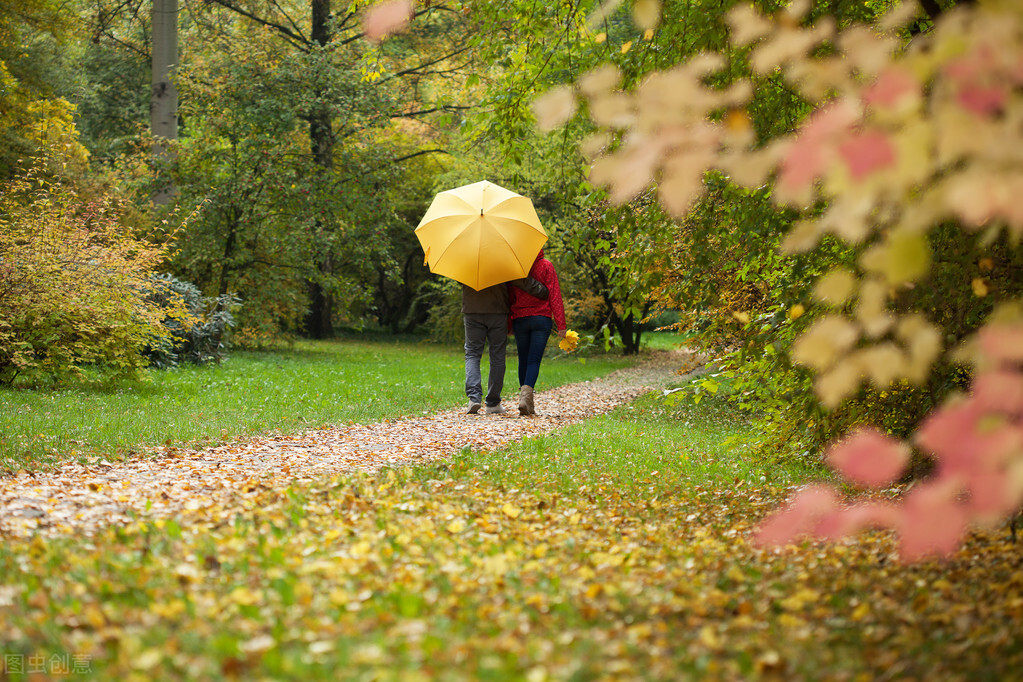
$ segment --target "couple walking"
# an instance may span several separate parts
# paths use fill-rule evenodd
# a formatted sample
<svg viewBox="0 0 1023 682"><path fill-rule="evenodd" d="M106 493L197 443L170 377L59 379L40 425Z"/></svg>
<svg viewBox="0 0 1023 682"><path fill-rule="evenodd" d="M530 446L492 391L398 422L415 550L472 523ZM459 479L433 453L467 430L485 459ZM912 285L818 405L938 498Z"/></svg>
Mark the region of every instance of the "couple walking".
<svg viewBox="0 0 1023 682"><path fill-rule="evenodd" d="M465 391L469 401L468 414L477 414L483 405L481 362L484 345L489 345L490 366L484 412L491 414L504 414L500 396L504 381L507 338L510 326L515 338L518 354L518 376L520 387L518 407L520 415L534 415L533 392L548 339L555 324L558 336L565 337L566 321L558 277L552 263L546 259L541 248L526 278L477 290L463 284L462 309L465 331Z"/></svg>

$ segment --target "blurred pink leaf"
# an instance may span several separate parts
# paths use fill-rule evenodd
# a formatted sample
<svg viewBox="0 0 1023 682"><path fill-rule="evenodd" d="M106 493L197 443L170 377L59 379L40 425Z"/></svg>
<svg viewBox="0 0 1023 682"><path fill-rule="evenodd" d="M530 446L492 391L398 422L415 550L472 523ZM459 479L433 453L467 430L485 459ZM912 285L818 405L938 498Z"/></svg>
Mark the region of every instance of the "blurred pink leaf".
<svg viewBox="0 0 1023 682"><path fill-rule="evenodd" d="M823 173L828 164L828 151L833 144L833 140L850 128L858 116L855 107L844 100L827 106L811 115L807 122L800 130L782 162L778 185L791 190L798 190L811 183Z"/></svg>
<svg viewBox="0 0 1023 682"><path fill-rule="evenodd" d="M760 525L755 538L755 543L761 546L776 546L785 544L802 535L814 532L821 520L838 509L838 496L832 488L822 485L814 485L803 489L794 496L785 507L771 515Z"/></svg>
<svg viewBox="0 0 1023 682"><path fill-rule="evenodd" d="M858 180L867 176L879 169L893 165L895 161L895 150L887 135L877 130L867 130L850 137L839 146L839 152L849 169L853 179Z"/></svg>
<svg viewBox="0 0 1023 682"><path fill-rule="evenodd" d="M967 84L958 91L956 99L964 108L978 116L989 116L1002 110L1005 106L1008 95L1007 89L1000 85L986 87L973 84Z"/></svg>
<svg viewBox="0 0 1023 682"><path fill-rule="evenodd" d="M816 527L816 534L823 539L837 540L871 528L887 528L894 527L898 522L899 517L898 510L894 505L883 503L862 503L826 515Z"/></svg>
<svg viewBox="0 0 1023 682"><path fill-rule="evenodd" d="M827 456L829 464L848 479L859 484L875 487L891 483L902 473L909 459L909 448L903 443L873 429L860 429L847 439L840 442L831 448Z"/></svg>
<svg viewBox="0 0 1023 682"><path fill-rule="evenodd" d="M1023 362L1023 324L1015 324L995 323L983 327L978 333L977 337L980 348L987 356L996 361L1014 362L1018 363Z"/></svg>
<svg viewBox="0 0 1023 682"><path fill-rule="evenodd" d="M979 406L987 411L1010 415L1015 415L1023 417L1023 376L1020 372L1005 370L996 370L979 373L975 378L972 387L974 398Z"/></svg>
<svg viewBox="0 0 1023 682"><path fill-rule="evenodd" d="M937 456L939 470L945 472L962 472L970 470L973 465L972 459L991 449L984 441L985 435L980 432L979 423L986 413L974 402L961 401L953 404L947 404L931 414L917 431L916 440L921 447Z"/></svg>
<svg viewBox="0 0 1023 682"><path fill-rule="evenodd" d="M900 556L903 561L915 561L930 556L944 557L954 553L967 530L967 514L955 498L955 487L948 485L922 484L906 495L898 528L900 536Z"/></svg>
<svg viewBox="0 0 1023 682"><path fill-rule="evenodd" d="M788 189L800 189L813 183L827 165L827 158L820 144L811 138L804 137L796 140L783 160L779 177L779 184Z"/></svg>
<svg viewBox="0 0 1023 682"><path fill-rule="evenodd" d="M864 102L869 105L877 105L893 109L899 101L908 96L917 96L920 92L920 81L907 69L895 66L890 66L881 72L877 80L864 91L863 98Z"/></svg>
<svg viewBox="0 0 1023 682"><path fill-rule="evenodd" d="M968 480L970 510L978 517L991 521L1014 512L1020 504L1020 500L1014 498L1010 493L1005 470L1001 466L984 471L974 473Z"/></svg>
<svg viewBox="0 0 1023 682"><path fill-rule="evenodd" d="M391 0L379 4L367 10L363 22L363 29L367 38L372 41L378 41L389 35L400 31L408 24L414 13L413 1L409 0Z"/></svg>

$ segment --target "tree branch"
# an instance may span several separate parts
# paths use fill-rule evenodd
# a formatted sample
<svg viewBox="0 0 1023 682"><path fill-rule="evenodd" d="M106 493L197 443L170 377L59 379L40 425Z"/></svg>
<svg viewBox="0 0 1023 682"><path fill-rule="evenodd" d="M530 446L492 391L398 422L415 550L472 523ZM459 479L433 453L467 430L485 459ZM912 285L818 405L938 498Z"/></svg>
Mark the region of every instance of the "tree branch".
<svg viewBox="0 0 1023 682"><path fill-rule="evenodd" d="M399 163L421 155L436 153L451 155L449 151L442 149L429 149L427 150L422 150L397 158L391 160L390 163Z"/></svg>
<svg viewBox="0 0 1023 682"><path fill-rule="evenodd" d="M283 25L258 16L242 8L235 5L229 0L209 0L212 2L247 18L259 24L275 30L282 35L292 44L304 52L309 52L311 41L300 33L301 31L296 32Z"/></svg>

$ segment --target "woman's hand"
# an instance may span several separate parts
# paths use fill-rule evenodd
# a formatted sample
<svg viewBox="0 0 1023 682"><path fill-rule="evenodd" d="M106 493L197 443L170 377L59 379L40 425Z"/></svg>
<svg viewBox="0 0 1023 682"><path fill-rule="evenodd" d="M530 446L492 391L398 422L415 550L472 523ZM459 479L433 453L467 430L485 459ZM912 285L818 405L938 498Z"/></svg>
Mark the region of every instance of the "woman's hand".
<svg viewBox="0 0 1023 682"><path fill-rule="evenodd" d="M566 330L558 330L557 333L558 336L562 338L565 338L566 334Z"/></svg>

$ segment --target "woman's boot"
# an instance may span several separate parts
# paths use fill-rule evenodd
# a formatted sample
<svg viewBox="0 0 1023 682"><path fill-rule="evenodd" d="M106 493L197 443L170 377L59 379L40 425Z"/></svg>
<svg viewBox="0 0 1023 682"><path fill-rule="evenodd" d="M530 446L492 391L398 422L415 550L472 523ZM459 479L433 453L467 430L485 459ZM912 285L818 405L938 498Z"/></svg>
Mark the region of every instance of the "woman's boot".
<svg viewBox="0 0 1023 682"><path fill-rule="evenodd" d="M526 385L520 386L520 393L518 407L521 416L523 416L535 414L533 397L534 392L533 387Z"/></svg>

